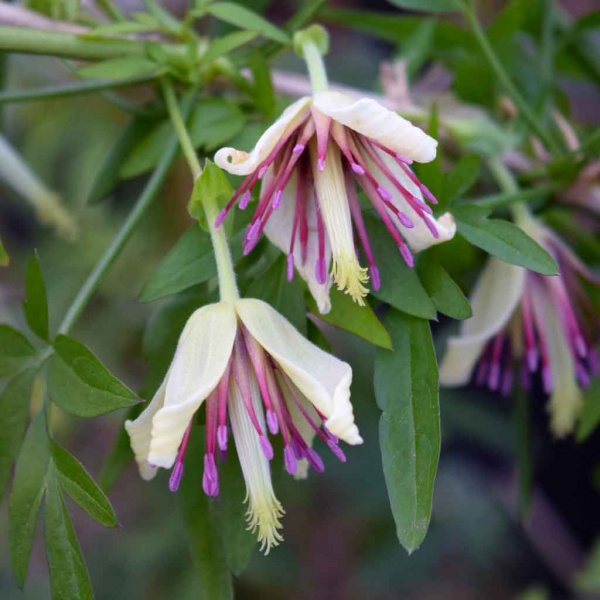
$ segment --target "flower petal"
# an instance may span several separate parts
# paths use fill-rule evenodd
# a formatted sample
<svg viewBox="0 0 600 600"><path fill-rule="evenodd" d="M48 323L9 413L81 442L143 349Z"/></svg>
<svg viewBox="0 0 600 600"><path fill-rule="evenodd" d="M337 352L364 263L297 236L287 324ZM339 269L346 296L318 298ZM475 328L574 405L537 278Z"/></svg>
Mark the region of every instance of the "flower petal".
<svg viewBox="0 0 600 600"><path fill-rule="evenodd" d="M456 231L456 225L453 216L449 213L442 214L437 220L432 216L426 213L418 214L398 189L389 183L385 186L391 197L390 201L395 207L410 218L415 227L409 228L399 225L399 230L413 252L418 252L432 246L452 239ZM424 202L422 193L416 184L406 174L393 158L383 152L376 150L381 160L399 183L414 196ZM368 167L379 183L386 183L386 177L373 160L367 158ZM439 235L436 239L424 221L433 224ZM397 219L392 211L387 208L388 213L393 222L397 224Z"/></svg>
<svg viewBox="0 0 600 600"><path fill-rule="evenodd" d="M355 131L378 142L393 151L418 162L431 162L436 156L437 141L407 120L373 100L366 98L356 100L342 93L327 91L314 95L314 105L319 111Z"/></svg>
<svg viewBox="0 0 600 600"><path fill-rule="evenodd" d="M353 372L348 364L323 351L303 337L286 319L265 302L254 299L243 299L236 302L236 310L241 320L254 338L279 365L299 390L327 419L326 426L335 435L350 444L359 444L363 441L354 422L353 409L350 399L350 386Z"/></svg>
<svg viewBox="0 0 600 600"><path fill-rule="evenodd" d="M306 217L308 229L308 234L306 250L306 261L302 261L302 247L298 233L294 246L293 257L295 269L306 282L321 314L327 314L331 308L330 294L331 278L327 277L326 283L322 284L317 280L316 267L319 255L318 250L318 240L316 216L316 204L312 196L306 203ZM269 240L288 255L289 251L293 225L296 200L296 190L297 176L295 173L284 190L279 208L272 213L264 229L265 234ZM328 238L325 235L325 262L328 272L331 259L331 250ZM262 186L268 186L272 174L268 171Z"/></svg>
<svg viewBox="0 0 600 600"><path fill-rule="evenodd" d="M140 475L143 479L148 480L152 479L156 474L157 470L156 466L149 464L148 459L151 442L152 422L154 415L164 406L165 393L170 371L170 369L151 401L140 415L134 420L126 420L124 426L129 436L132 449L139 469Z"/></svg>
<svg viewBox="0 0 600 600"><path fill-rule="evenodd" d="M194 312L188 321L181 335L166 384L164 406L158 410L152 420L152 437L147 461L156 466L167 468L172 466L185 431L195 413L209 394L217 385L225 370L231 355L237 328L236 316L232 304L222 302L203 307Z"/></svg>
<svg viewBox="0 0 600 600"><path fill-rule="evenodd" d="M234 175L247 175L254 172L273 150L282 137L303 120L308 113L308 108L311 103L311 97L303 97L287 107L281 115L263 134L251 152L240 151L230 147L222 148L215 154L214 161L219 167Z"/></svg>
<svg viewBox="0 0 600 600"><path fill-rule="evenodd" d="M469 379L473 369L486 343L506 325L516 309L521 299L525 283L526 270L491 257L484 269L475 287L471 300L473 316L461 324L461 332L459 336L450 338L446 352L440 366L440 381L443 385L454 386L465 384Z"/></svg>

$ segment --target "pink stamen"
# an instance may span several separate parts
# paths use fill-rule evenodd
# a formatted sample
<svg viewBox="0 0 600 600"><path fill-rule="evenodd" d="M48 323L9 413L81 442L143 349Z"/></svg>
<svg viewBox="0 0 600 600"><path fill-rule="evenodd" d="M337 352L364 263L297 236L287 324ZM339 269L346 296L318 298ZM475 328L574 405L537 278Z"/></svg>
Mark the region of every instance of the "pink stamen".
<svg viewBox="0 0 600 600"><path fill-rule="evenodd" d="M192 422L191 420L184 433L178 452L175 463L169 481L169 487L170 491L174 492L178 490L183 475L184 469L183 462L190 434L191 432Z"/></svg>
<svg viewBox="0 0 600 600"><path fill-rule="evenodd" d="M217 467L216 466L214 454L210 454L206 453L204 457L204 469L202 483L205 494L212 497L215 497L219 495L219 483Z"/></svg>
<svg viewBox="0 0 600 600"><path fill-rule="evenodd" d="M284 457L285 467L288 473L292 475L296 474L297 467L297 463L293 448L289 445L284 447Z"/></svg>
<svg viewBox="0 0 600 600"><path fill-rule="evenodd" d="M268 428L271 434L276 435L279 431L279 426L277 416L274 411L268 409L266 413L266 419Z"/></svg>
<svg viewBox="0 0 600 600"><path fill-rule="evenodd" d="M287 281L290 282L293 280L294 276L294 257L292 253L291 253L287 255L287 264L286 271Z"/></svg>
<svg viewBox="0 0 600 600"><path fill-rule="evenodd" d="M217 440L219 449L223 452L227 452L228 442L228 427L225 425L219 425L217 429Z"/></svg>
<svg viewBox="0 0 600 600"><path fill-rule="evenodd" d="M242 196L239 203L239 208L244 211L247 207L249 203L251 197L251 193L250 191L246 191Z"/></svg>
<svg viewBox="0 0 600 600"><path fill-rule="evenodd" d="M265 435L261 435L259 438L259 442L262 450L265 456L269 461L273 459L274 454L273 449L271 444Z"/></svg>
<svg viewBox="0 0 600 600"><path fill-rule="evenodd" d="M299 143L295 145L292 151L295 154L302 154L305 149L305 145L300 143Z"/></svg>
<svg viewBox="0 0 600 600"><path fill-rule="evenodd" d="M342 462L346 462L346 457L344 453L333 441L329 440L327 444L329 448L338 459Z"/></svg>

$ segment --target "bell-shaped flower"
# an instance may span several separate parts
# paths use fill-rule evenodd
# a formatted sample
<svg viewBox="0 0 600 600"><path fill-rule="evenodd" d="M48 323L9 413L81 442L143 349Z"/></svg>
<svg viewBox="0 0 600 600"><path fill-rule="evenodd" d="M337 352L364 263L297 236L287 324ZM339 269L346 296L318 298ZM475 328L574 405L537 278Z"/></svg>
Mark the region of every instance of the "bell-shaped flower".
<svg viewBox="0 0 600 600"><path fill-rule="evenodd" d="M243 209L249 204L253 187L262 180L260 198L246 233L244 250L247 254L257 243L262 232L288 255L288 279L292 279L295 268L306 281L322 313L330 309L329 292L332 280L361 305L367 292L368 272L361 265L357 256L357 240L362 245L374 290L380 287L380 278L364 222L355 182L360 186L395 241L405 261L413 266L413 253L451 238L455 232L455 222L449 213L435 220L428 202L435 203L435 199L409 167L412 162L429 162L435 158L437 142L408 121L371 99L356 100L338 92L324 91L297 101L287 108L275 123L268 128L250 153L229 148L218 150L214 162L230 173L246 177L217 220L218 226L236 203Z"/></svg>
<svg viewBox="0 0 600 600"><path fill-rule="evenodd" d="M598 286L600 282L559 238L538 220L530 218L524 229L554 257L560 268L559 276L544 276L490 257L474 289L471 300L473 312L472 318L463 322L459 336L450 338L448 348L440 367L440 382L449 386L464 385L474 376L475 382L506 394L512 390L515 365L518 369L521 386L528 388L533 374L540 373L544 390L550 397L548 408L551 418L551 426L556 436L562 436L572 431L583 402L581 388L588 385L591 377L599 372L598 356L592 345L600 333L600 323L582 284L582 278Z"/></svg>
<svg viewBox="0 0 600 600"><path fill-rule="evenodd" d="M362 439L354 422L350 393L352 374L350 366L315 346L305 338L283 317L266 303L255 299L241 299L232 303L224 301L200 308L190 317L180 337L175 355L165 379L145 411L136 419L125 424L142 478L151 479L159 467L171 469L170 489L176 491L183 474L183 461L194 416L204 403L206 407L206 453L204 457L203 489L208 496L219 496L218 457L226 454L231 431L240 462L247 490L249 528L256 532L259 541L267 552L282 539L280 519L284 511L275 496L271 480L269 461L273 458L273 449L267 435L280 433L283 440L284 465L287 471L299 477L305 476L308 465L319 472L324 470L323 462L312 446L313 438L318 435L342 462L346 459L338 443L338 438L350 444L361 444Z"/></svg>

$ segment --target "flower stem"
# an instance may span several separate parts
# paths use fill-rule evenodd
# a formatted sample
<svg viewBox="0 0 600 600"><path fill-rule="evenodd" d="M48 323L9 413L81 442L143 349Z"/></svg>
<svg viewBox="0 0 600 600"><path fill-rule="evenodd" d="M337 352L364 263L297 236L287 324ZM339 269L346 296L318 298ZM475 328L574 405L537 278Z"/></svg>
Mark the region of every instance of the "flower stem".
<svg viewBox="0 0 600 600"><path fill-rule="evenodd" d="M521 191L516 179L513 174L503 162L497 157L492 157L487 162L490 170L502 192L509 194L517 194ZM523 222L531 217L529 210L524 202L520 201L511 204L510 209L515 223Z"/></svg>
<svg viewBox="0 0 600 600"><path fill-rule="evenodd" d="M159 190L168 171L175 157L179 145L177 138L173 137L166 146L162 157L146 186L128 217L119 230L115 237L83 284L68 310L58 330L59 334L67 334L76 322L91 297L127 242ZM190 111L195 94L195 90L191 90L182 103L183 113L187 115Z"/></svg>
<svg viewBox="0 0 600 600"><path fill-rule="evenodd" d="M328 81L323 59L321 52L316 43L311 40L309 40L302 44L302 53L308 69L313 94L326 91L328 87Z"/></svg>
<svg viewBox="0 0 600 600"><path fill-rule="evenodd" d="M206 216L216 261L219 283L219 287L221 300L233 302L239 298L239 293L236 282L235 272L224 228L216 228L215 224L218 214L218 206L214 197L207 195L202 198L203 206ZM179 108L171 81L164 79L160 82L171 121L177 133L180 144L195 181L202 175L202 169L189 135L182 115Z"/></svg>
<svg viewBox="0 0 600 600"><path fill-rule="evenodd" d="M475 14L473 9L465 4L463 8L463 13L470 26L481 49L488 61L493 71L516 105L524 119L528 122L531 128L547 146L553 154L560 154L561 150L557 143L549 133L547 128L538 118L509 76L490 43Z"/></svg>

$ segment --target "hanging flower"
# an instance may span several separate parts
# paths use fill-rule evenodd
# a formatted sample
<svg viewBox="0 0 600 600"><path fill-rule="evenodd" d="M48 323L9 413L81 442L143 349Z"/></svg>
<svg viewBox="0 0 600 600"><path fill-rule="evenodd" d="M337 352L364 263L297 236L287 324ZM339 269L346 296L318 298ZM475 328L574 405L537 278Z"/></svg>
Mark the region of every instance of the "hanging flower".
<svg viewBox="0 0 600 600"><path fill-rule="evenodd" d="M236 202L242 210L248 205L253 187L262 180L260 198L246 233L244 252L248 253L256 245L262 232L288 255L288 279L292 279L295 268L306 281L321 311L328 312L331 279L361 305L367 292L368 271L360 265L357 255L353 225L367 260L373 288L380 289L380 278L363 219L361 206L355 185L356 180L392 236L407 264L413 266L412 253L452 238L456 229L451 214L445 214L436 221L426 200L435 204L436 200L410 169L411 162L429 162L435 158L437 142L405 119L370 99L355 100L338 92L324 91L294 102L263 135L250 153L224 147L216 153L215 162L227 172L247 176L216 221L219 226Z"/></svg>
<svg viewBox="0 0 600 600"><path fill-rule="evenodd" d="M219 496L217 455L226 453L231 429L247 488L249 526L267 551L282 540L280 518L284 512L273 491L269 465L274 453L267 434L282 433L285 470L298 477L305 476L308 465L320 472L324 470L323 462L311 445L317 434L341 461L346 459L338 444L338 437L351 445L363 442L354 423L350 394L352 374L350 366L316 347L306 339L284 318L266 303L251 298L232 302L221 302L200 308L189 319L181 335L173 361L162 384L146 410L134 421L126 421L126 427L142 477L147 480L154 476L158 467L173 468L169 484L172 491L177 490L183 474L184 455L194 416L204 402L206 406L206 453L204 457L203 490L209 496Z"/></svg>
<svg viewBox="0 0 600 600"><path fill-rule="evenodd" d="M556 436L562 436L572 431L583 402L581 390L599 370L598 356L592 345L600 335L600 323L582 284L582 278L598 286L600 282L559 238L539 221L530 217L522 225L526 232L545 248L556 260L561 274L557 276L544 276L490 257L475 287L472 297L473 317L462 324L460 335L449 340L449 346L440 368L440 382L449 386L466 384L474 373L476 382L508 395L513 385L513 360L520 362L520 379L522 387L528 387L530 378L535 373L540 373L544 390L550 397L548 408L551 416L551 426Z"/></svg>

